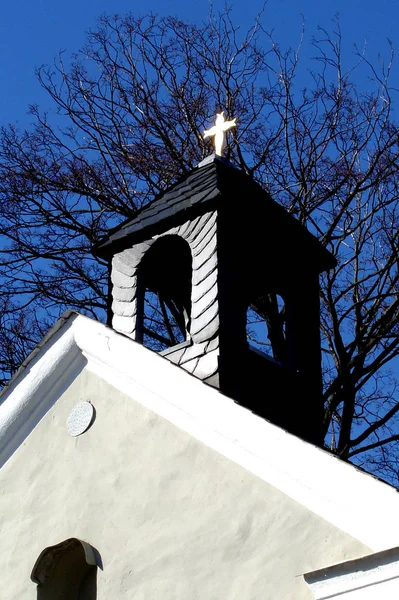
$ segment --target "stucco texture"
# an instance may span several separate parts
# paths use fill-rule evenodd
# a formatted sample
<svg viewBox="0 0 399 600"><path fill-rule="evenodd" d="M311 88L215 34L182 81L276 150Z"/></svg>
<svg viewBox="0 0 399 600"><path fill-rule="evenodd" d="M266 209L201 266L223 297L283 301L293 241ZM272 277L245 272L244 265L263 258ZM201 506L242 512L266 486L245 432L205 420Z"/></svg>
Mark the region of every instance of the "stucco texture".
<svg viewBox="0 0 399 600"><path fill-rule="evenodd" d="M3 590L8 600L36 598L36 585L30 581L30 573L39 554L46 547L75 536L86 541L98 549L104 568L98 572L98 600L189 600L304 600L313 597L300 574L331 564L369 553L367 548L266 483L145 408L88 371L84 369L0 471L0 506L1 532L0 563ZM71 409L82 400L91 400L96 410L96 420L87 432L75 439L66 432L66 420Z"/></svg>

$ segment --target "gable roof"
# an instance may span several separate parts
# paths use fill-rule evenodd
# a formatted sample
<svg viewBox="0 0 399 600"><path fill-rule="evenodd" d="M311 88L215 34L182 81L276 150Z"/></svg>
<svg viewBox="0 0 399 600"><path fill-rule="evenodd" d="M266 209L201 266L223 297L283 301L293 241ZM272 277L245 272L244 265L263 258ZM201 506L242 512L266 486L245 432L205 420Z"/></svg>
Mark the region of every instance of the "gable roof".
<svg viewBox="0 0 399 600"><path fill-rule="evenodd" d="M251 229L257 224L262 226L269 221L273 223L272 231L276 234L283 230L291 244L306 247L312 259L316 256L320 272L335 266L335 260L328 250L313 235L279 204L273 200L269 194L245 172L235 167L223 158L212 155L149 204L135 217L122 223L92 249L93 254L109 260L117 252L147 239L160 231L178 225L204 211L226 206L223 198L228 200L229 210L240 214L242 226L248 225Z"/></svg>
<svg viewBox="0 0 399 600"><path fill-rule="evenodd" d="M201 169L197 168L181 178L178 182L151 202L135 217L124 222L115 229L103 240L93 248L93 252L100 256L108 256L111 247L117 246L118 242L126 238L133 239L136 232L146 231L160 222L168 220L178 215L184 214L200 205L205 205L220 195L218 183L218 173L219 163L209 163ZM224 163L220 161L221 166Z"/></svg>
<svg viewBox="0 0 399 600"><path fill-rule="evenodd" d="M3 401L0 407L0 466L5 463L24 441L82 369L86 368L141 404L278 489L337 527L376 551L399 545L399 524L396 517L399 509L399 496L396 489L262 419L155 353L99 323L75 313L67 313L26 364L24 368L3 393Z"/></svg>

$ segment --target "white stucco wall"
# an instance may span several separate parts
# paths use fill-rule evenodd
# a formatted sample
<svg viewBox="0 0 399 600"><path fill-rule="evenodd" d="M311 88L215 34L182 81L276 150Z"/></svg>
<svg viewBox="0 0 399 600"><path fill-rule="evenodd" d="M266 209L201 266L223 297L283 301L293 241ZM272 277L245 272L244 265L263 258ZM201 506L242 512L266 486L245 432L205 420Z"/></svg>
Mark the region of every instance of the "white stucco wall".
<svg viewBox="0 0 399 600"><path fill-rule="evenodd" d="M89 371L83 371L0 471L0 517L1 529L0 566L7 599L36 598L35 584L28 579L35 561L44 548L71 537L86 540L100 552L104 569L98 573L98 599L171 600L305 600L313 596L300 574L368 553L368 548L241 467L201 443L114 388ZM75 439L67 434L65 423L70 410L81 400L91 400L96 410L96 420L89 431Z"/></svg>

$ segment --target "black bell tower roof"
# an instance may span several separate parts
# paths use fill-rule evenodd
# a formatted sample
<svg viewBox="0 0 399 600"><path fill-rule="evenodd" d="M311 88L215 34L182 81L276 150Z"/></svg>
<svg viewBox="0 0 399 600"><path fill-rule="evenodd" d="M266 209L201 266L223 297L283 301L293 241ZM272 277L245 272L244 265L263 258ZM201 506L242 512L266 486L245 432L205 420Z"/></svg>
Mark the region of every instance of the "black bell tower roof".
<svg viewBox="0 0 399 600"><path fill-rule="evenodd" d="M319 243L317 239L280 205L273 200L270 195L246 174L221 157L213 155L206 159L197 167L146 206L136 217L129 219L114 229L109 235L93 248L93 253L98 256L107 259L128 245L133 245L170 227L174 226L207 210L219 208L242 215L242 224L253 226L263 220L265 229L271 222L275 238L282 236L288 239L292 251L306 252L320 273L335 266L335 258Z"/></svg>

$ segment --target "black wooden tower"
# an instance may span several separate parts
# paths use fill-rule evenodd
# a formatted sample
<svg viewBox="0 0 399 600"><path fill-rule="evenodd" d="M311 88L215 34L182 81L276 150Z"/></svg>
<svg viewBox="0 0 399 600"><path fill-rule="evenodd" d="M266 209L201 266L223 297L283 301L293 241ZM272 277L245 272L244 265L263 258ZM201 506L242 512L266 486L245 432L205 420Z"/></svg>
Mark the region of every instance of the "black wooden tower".
<svg viewBox="0 0 399 600"><path fill-rule="evenodd" d="M247 175L219 157L211 156L145 208L139 215L114 230L92 251L110 263L112 286L112 303L110 307L110 325L119 332L161 353L164 357L211 385L252 411L308 441L321 445L323 410L322 400L319 293L319 273L334 266L334 258L314 237ZM263 351L253 348L248 338L247 316L250 312L268 325Z"/></svg>

